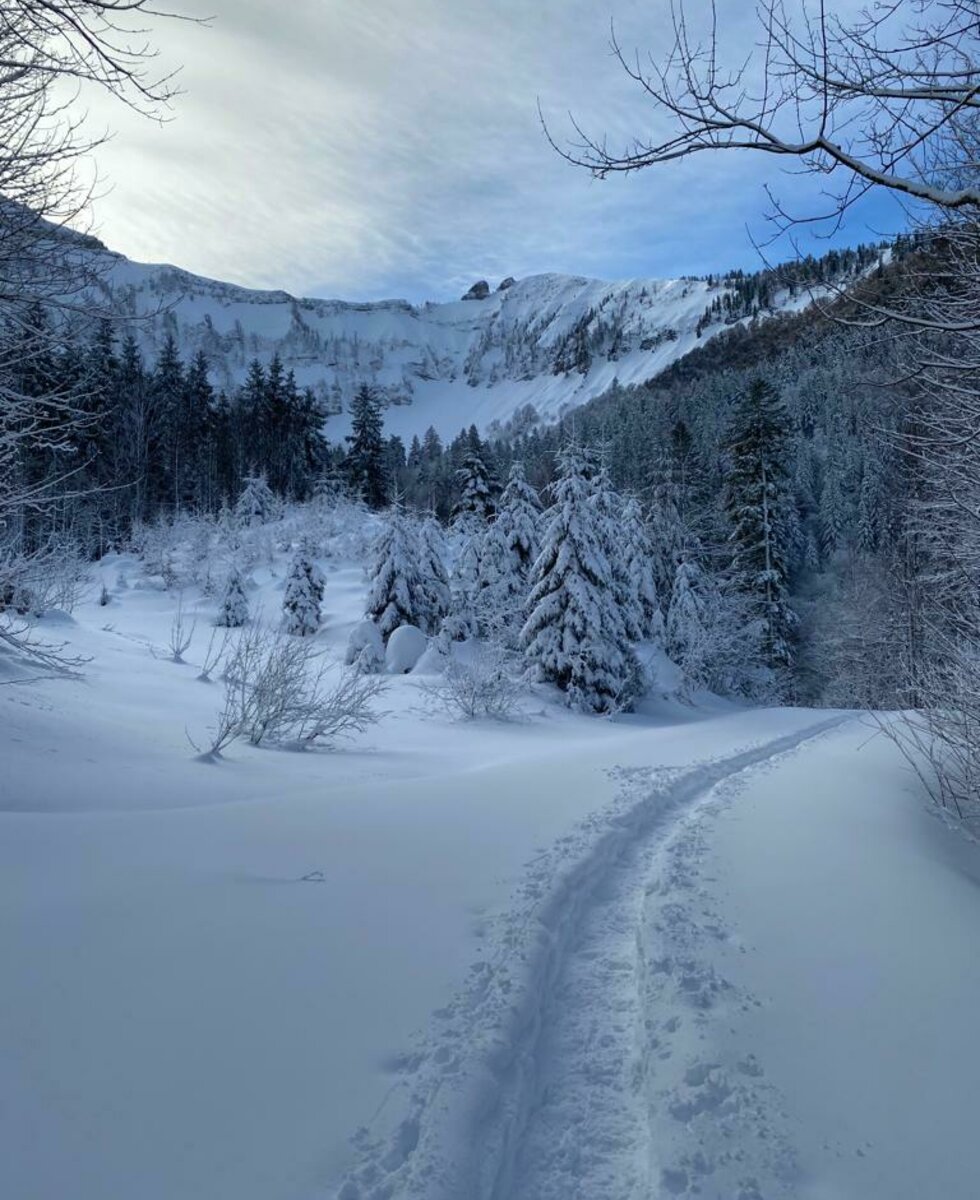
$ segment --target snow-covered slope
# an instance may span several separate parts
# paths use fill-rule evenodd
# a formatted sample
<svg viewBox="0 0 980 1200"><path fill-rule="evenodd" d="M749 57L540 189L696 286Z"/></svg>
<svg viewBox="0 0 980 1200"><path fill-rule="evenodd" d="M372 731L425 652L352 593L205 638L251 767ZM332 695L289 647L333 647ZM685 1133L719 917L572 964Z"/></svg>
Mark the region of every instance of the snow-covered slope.
<svg viewBox="0 0 980 1200"><path fill-rule="evenodd" d="M431 424L445 437L474 422L483 430L498 422L534 420L527 406L548 421L606 391L617 378L623 385L647 381L698 344L698 321L720 289L702 280L635 280L613 283L556 274L537 275L504 285L482 298L415 306L399 299L368 303L296 298L282 291L255 291L200 277L167 265L142 265L102 250L95 252L102 302L115 311L145 318L132 326L150 358L171 332L185 357L203 349L211 363L214 383L227 387L242 379L251 359L267 362L277 351L302 385L312 385L335 413L342 413L359 384L369 383L388 400L387 430L404 435L423 432ZM799 307L800 297L777 298L776 308ZM719 320L701 333L702 340L725 328ZM330 424L334 437L342 430L343 418Z"/></svg>

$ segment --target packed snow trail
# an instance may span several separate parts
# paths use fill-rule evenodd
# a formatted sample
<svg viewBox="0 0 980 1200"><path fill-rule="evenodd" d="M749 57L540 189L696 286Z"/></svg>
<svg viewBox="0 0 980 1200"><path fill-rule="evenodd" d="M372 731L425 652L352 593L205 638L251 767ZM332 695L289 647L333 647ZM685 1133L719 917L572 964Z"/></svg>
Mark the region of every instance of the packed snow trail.
<svg viewBox="0 0 980 1200"><path fill-rule="evenodd" d="M535 1097L519 1140L514 1168L500 1177L495 1200L810 1200L975 1200L978 1190L971 1128L980 1102L980 1047L970 1031L980 994L980 852L928 813L885 739L868 748L869 729L857 724L830 739L801 746L799 754L770 755L699 790L663 839L647 840L617 860L586 914L543 1014Z"/></svg>
<svg viewBox="0 0 980 1200"><path fill-rule="evenodd" d="M392 1197L424 1197L428 1200L514 1200L518 1197L596 1200L650 1195L641 1136L642 1105L626 1103L630 1080L639 1080L633 1047L642 1017L636 999L638 933L649 858L677 818L721 783L792 750L847 720L837 715L720 760L683 768L623 770L621 796L613 812L595 814L588 824L591 832L577 855L561 854L530 873L522 899L504 918L493 939L498 952L474 966L468 986L439 1014L433 1034L405 1063L408 1113L384 1138L364 1129L357 1137L358 1161L338 1191L340 1200L380 1200ZM549 1093L555 1072L576 1075L570 1092L553 1104ZM589 1129L576 1128L575 1114L586 1117Z"/></svg>

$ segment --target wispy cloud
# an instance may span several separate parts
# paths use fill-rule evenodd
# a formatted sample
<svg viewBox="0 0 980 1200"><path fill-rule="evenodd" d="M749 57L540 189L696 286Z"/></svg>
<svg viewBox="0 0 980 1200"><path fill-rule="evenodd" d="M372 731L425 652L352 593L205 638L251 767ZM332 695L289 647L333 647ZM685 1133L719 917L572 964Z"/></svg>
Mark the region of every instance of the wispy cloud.
<svg viewBox="0 0 980 1200"><path fill-rule="evenodd" d="M101 155L101 168L113 188L97 203L96 219L105 241L136 258L174 261L192 270L257 286L281 286L297 292L365 297L453 295L475 278L553 270L610 276L699 272L755 261L746 222L761 230L761 163L746 156L702 161L599 183L561 161L549 147L538 124L537 99L561 135L569 109L614 139L648 128L653 116L608 53L609 10L589 0L293 0L211 0L212 27L161 24L159 38L166 62L183 62L183 95L171 122L159 128L93 100L93 116L116 126L117 135ZM613 14L624 43L658 49L665 37L665 8L642 0L621 0ZM895 219L879 207L859 215L844 236L856 241ZM726 32L733 46L750 44L749 5ZM185 0L185 11L199 16L202 4Z"/></svg>

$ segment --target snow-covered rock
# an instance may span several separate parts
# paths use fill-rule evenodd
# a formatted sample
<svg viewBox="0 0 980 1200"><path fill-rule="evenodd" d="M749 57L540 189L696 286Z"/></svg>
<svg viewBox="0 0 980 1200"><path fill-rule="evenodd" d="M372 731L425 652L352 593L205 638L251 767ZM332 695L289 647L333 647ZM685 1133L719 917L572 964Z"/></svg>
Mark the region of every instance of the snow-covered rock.
<svg viewBox="0 0 980 1200"><path fill-rule="evenodd" d="M473 284L471 288L462 296L462 300L466 301L481 300L486 299L490 293L489 283L485 280L480 280Z"/></svg>
<svg viewBox="0 0 980 1200"><path fill-rule="evenodd" d="M449 661L449 656L444 647L434 640L429 645L411 670L411 675L426 676L440 675L444 672Z"/></svg>
<svg viewBox="0 0 980 1200"><path fill-rule="evenodd" d="M360 671L367 674L380 672L385 664L385 648L382 636L376 624L369 620L364 620L354 627L348 639L345 655L345 665L354 666Z"/></svg>
<svg viewBox="0 0 980 1200"><path fill-rule="evenodd" d="M393 631L388 640L385 656L386 669L394 674L406 674L415 667L427 649L428 640L421 630L411 625L402 625Z"/></svg>

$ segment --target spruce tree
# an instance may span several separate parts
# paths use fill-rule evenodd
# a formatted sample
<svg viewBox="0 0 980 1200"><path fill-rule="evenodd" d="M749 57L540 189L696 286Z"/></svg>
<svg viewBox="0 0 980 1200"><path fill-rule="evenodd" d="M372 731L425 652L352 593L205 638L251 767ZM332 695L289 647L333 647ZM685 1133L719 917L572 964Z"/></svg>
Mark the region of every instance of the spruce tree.
<svg viewBox="0 0 980 1200"><path fill-rule="evenodd" d="M325 579L307 546L301 545L292 563L286 584L283 603L285 632L299 636L308 636L317 632L321 623L321 606L325 585Z"/></svg>
<svg viewBox="0 0 980 1200"><path fill-rule="evenodd" d="M412 526L400 506L394 504L387 513L383 531L377 544L365 615L376 624L385 641L396 628L406 624L424 627L426 620L426 600L420 572L421 558L420 547Z"/></svg>
<svg viewBox="0 0 980 1200"><path fill-rule="evenodd" d="M599 525L588 478L589 468L584 455L576 448L566 448L559 456L560 478L553 487L554 503L546 514L547 524L542 549L534 566L528 616L520 637L529 659L537 665L543 677L555 683L566 694L569 704L584 711L607 712L628 707L639 691L640 670L636 659L624 636L611 582L611 569L602 548Z"/></svg>
<svg viewBox="0 0 980 1200"><path fill-rule="evenodd" d="M423 522L419 534L419 554L420 591L423 598L423 617L421 628L430 635L438 633L442 621L450 611L451 603L450 581L445 564L445 543L441 527L435 517L429 514Z"/></svg>
<svg viewBox="0 0 980 1200"><path fill-rule="evenodd" d="M461 524L471 519L480 525L484 524L493 517L495 510L490 476L483 458L477 450L471 449L465 455L462 465L456 474L459 496L453 511L453 524Z"/></svg>
<svg viewBox="0 0 980 1200"><path fill-rule="evenodd" d="M233 566L229 573L225 590L216 624L221 627L238 628L246 624L249 618L249 609L248 602L241 573L237 567Z"/></svg>
<svg viewBox="0 0 980 1200"><path fill-rule="evenodd" d="M700 570L694 560L685 560L678 565L670 598L665 629L665 647L668 654L675 663L683 666L689 656L705 638L705 608L704 585Z"/></svg>
<svg viewBox="0 0 980 1200"><path fill-rule="evenodd" d="M777 392L767 381L757 377L737 403L733 418L728 449L730 460L726 505L731 527L731 577L734 587L747 598L750 619L758 623L763 664L777 672L792 666L795 617L788 600L787 508L792 501L787 482L788 470L788 418Z"/></svg>
<svg viewBox="0 0 980 1200"><path fill-rule="evenodd" d="M496 518L486 531L480 554L477 572L475 605L481 632L495 636L513 648L517 645L530 589L529 581L531 569L539 551L541 516L541 504L536 492L527 481L522 461L515 461L511 468L508 484L501 496Z"/></svg>
<svg viewBox="0 0 980 1200"><path fill-rule="evenodd" d="M638 501L631 496L623 510L620 533L629 603L640 639L663 640L664 624L659 602L654 571L654 552Z"/></svg>
<svg viewBox="0 0 980 1200"><path fill-rule="evenodd" d="M247 525L259 524L273 519L277 515L278 504L262 473L245 479L242 491L235 506L235 516Z"/></svg>
<svg viewBox="0 0 980 1200"><path fill-rule="evenodd" d="M345 464L349 483L353 491L358 494L371 509L378 510L386 505L388 498L388 483L385 470L386 449L383 437L382 405L368 385L361 385L351 405L351 434L347 439L349 446Z"/></svg>

